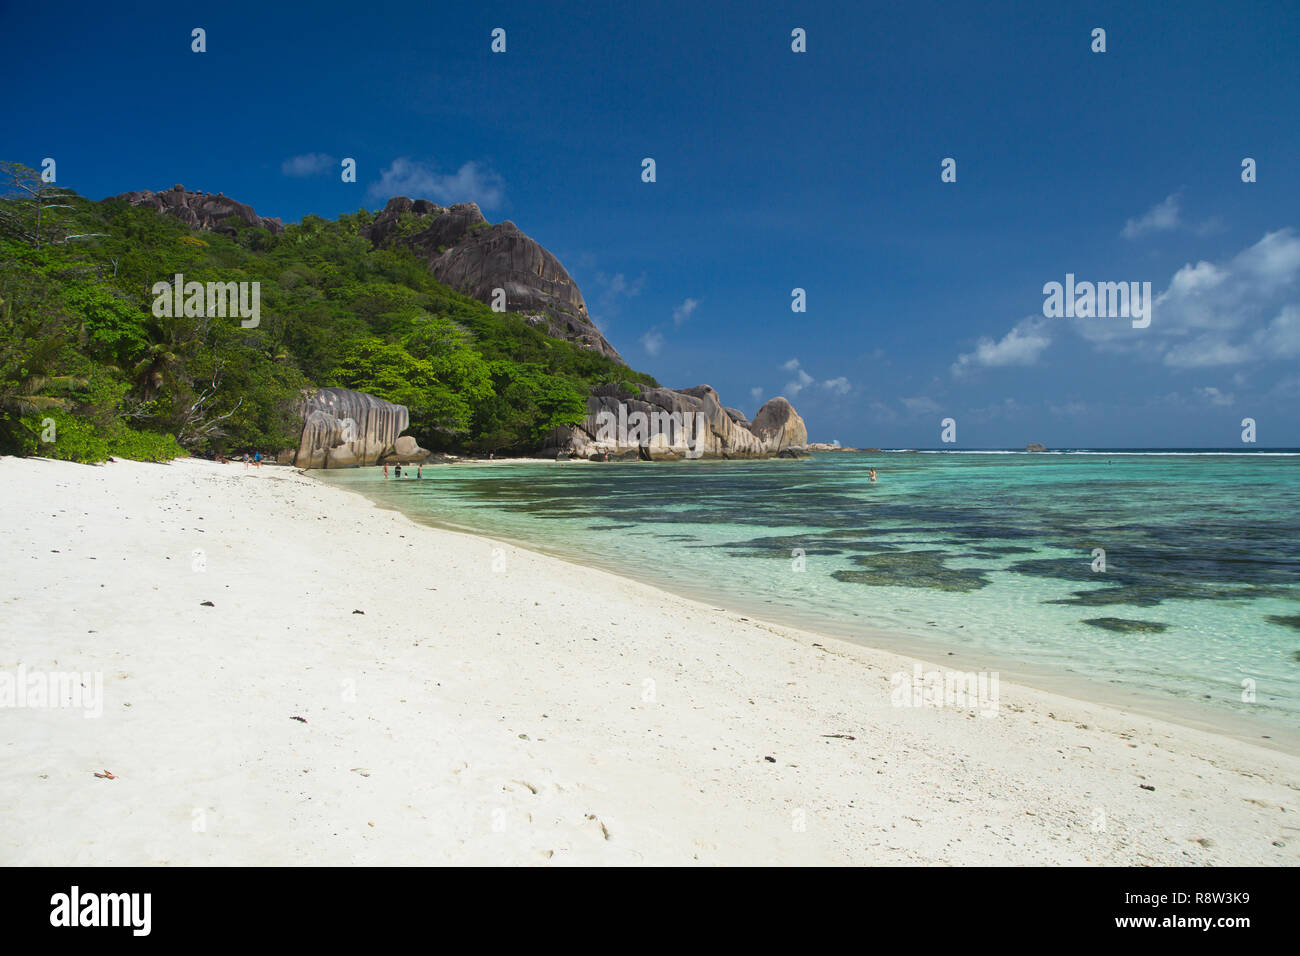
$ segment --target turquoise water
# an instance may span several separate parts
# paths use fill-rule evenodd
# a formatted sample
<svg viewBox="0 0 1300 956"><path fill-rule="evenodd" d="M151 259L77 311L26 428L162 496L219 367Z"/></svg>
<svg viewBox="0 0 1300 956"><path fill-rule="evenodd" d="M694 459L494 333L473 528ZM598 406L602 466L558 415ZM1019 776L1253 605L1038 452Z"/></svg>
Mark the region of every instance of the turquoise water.
<svg viewBox="0 0 1300 956"><path fill-rule="evenodd" d="M1300 726L1300 457L1294 454L972 453L888 453L826 454L807 460L660 463L473 463L425 467L423 480L384 481L380 469L313 473L417 518L505 538L727 607L924 657L1001 667L1003 677L1066 690L1079 680L1155 712L1258 737ZM1245 680L1254 681L1255 701L1242 701ZM867 467L877 467L879 482L868 481ZM1104 548L1105 570L1094 555Z"/></svg>

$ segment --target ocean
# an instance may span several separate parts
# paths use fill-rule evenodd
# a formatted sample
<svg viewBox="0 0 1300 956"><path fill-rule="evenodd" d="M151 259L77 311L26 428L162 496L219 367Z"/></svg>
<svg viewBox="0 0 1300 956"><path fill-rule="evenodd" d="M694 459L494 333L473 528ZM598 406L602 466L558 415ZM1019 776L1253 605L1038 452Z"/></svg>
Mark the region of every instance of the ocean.
<svg viewBox="0 0 1300 956"><path fill-rule="evenodd" d="M377 468L312 473L428 523L485 534L635 578L713 605L948 664L957 669L997 670L1002 677L1295 749L1300 734L1300 450L1102 449L1040 453L939 451L819 454L810 459L660 463L467 463L425 466L423 480L386 480Z"/></svg>

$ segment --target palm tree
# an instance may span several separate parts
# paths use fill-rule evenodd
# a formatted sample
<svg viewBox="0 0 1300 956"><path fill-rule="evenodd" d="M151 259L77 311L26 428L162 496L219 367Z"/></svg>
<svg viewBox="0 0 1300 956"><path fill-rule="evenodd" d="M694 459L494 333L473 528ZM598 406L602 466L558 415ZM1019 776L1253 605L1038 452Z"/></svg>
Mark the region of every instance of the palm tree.
<svg viewBox="0 0 1300 956"><path fill-rule="evenodd" d="M79 376L56 374L65 346L80 335L79 326L51 296L47 288L32 277L19 275L13 269L0 270L0 445L12 449L17 445L25 416L71 407L72 399L51 393L64 393L87 384Z"/></svg>
<svg viewBox="0 0 1300 956"><path fill-rule="evenodd" d="M0 350L0 448L12 451L18 450L25 417L58 409L69 409L73 403L71 398L48 394L52 392L66 392L86 385L86 379L78 376L50 374L62 348L62 343L56 339L32 339L20 335L5 341ZM4 333L13 330L13 324L0 321L0 340L6 339Z"/></svg>
<svg viewBox="0 0 1300 956"><path fill-rule="evenodd" d="M175 320L165 319L150 321L147 326L150 343L143 357L137 362L132 371L132 379L146 401L153 400L165 387L173 392L179 390L184 383L182 376L186 362L200 345L199 340L188 338Z"/></svg>

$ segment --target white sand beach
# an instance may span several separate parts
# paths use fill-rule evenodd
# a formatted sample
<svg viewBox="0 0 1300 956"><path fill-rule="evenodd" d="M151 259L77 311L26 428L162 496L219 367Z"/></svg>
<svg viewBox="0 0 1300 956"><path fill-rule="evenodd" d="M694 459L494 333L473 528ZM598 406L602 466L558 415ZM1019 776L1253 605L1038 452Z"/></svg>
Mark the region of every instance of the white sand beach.
<svg viewBox="0 0 1300 956"><path fill-rule="evenodd" d="M0 673L102 673L102 716L64 707L0 707L0 865L675 864L1292 864L1300 862L1300 757L1002 681L996 717L958 708L891 707L890 674L913 671L913 660L719 610L619 577L479 537L426 527L288 468L190 461L161 465L120 461L95 467L0 458Z"/></svg>

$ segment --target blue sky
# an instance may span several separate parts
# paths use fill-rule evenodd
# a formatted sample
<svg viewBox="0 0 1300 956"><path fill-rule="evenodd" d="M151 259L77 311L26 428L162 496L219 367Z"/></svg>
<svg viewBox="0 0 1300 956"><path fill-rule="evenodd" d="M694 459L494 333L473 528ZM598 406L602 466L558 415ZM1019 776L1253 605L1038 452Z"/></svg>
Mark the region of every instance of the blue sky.
<svg viewBox="0 0 1300 956"><path fill-rule="evenodd" d="M490 221L510 219L560 257L580 285L593 316L631 364L674 386L708 383L747 413L782 393L805 415L813 439L882 447L940 447L940 419L957 420L957 446L1238 446L1244 416L1257 420L1259 446L1300 446L1300 12L1294 3L936 3L807 5L758 1L732 4L314 3L294 13L277 4L51 4L0 11L0 56L6 78L0 159L57 160L60 183L93 198L177 183L234 197L284 221L380 206L389 194L480 203ZM1150 328L1134 330L1126 319L1044 318L1044 283L1150 281L1156 299ZM357 159L358 183L340 182L339 158ZM191 28L207 30L207 53L191 53ZM957 160L957 182L939 181L943 158ZM790 311L793 288L807 290L807 313ZM489 51L493 28L506 29L506 53ZM657 182L641 182L642 158L656 159ZM1242 158L1257 161L1257 182L1241 182ZM807 53L791 51L793 28L807 30ZM1093 28L1106 29L1106 53L1091 52Z"/></svg>

